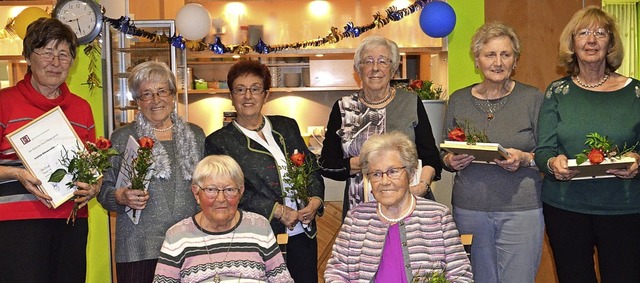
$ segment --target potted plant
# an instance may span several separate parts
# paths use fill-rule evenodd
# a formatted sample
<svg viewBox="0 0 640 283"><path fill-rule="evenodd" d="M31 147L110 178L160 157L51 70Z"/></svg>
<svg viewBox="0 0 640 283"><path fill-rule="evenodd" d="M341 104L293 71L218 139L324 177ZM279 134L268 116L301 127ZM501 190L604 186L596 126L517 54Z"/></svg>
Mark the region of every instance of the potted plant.
<svg viewBox="0 0 640 283"><path fill-rule="evenodd" d="M421 99L428 115L437 147L442 142L444 118L445 114L447 94L443 89L441 85L435 85L432 81L416 79L411 81L407 84L398 84L400 88L404 89L411 92L415 92Z"/></svg>

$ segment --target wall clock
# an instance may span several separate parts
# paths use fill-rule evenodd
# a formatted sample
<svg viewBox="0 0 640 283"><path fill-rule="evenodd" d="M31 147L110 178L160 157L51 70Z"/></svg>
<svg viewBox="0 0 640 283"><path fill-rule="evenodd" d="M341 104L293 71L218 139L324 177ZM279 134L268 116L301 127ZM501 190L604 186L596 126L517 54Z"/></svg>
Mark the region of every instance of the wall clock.
<svg viewBox="0 0 640 283"><path fill-rule="evenodd" d="M99 5L94 0L60 0L57 3L53 11L53 16L69 26L77 36L79 44L86 44L91 42L100 34L103 23L103 16Z"/></svg>

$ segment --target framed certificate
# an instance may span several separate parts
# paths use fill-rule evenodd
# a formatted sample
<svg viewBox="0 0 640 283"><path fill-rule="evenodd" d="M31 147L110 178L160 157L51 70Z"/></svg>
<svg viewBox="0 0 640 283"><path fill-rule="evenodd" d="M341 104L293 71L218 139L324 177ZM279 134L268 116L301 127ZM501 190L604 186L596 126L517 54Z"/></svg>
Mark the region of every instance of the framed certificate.
<svg viewBox="0 0 640 283"><path fill-rule="evenodd" d="M61 161L63 155L70 151L84 149L83 142L82 142L59 106L58 106L15 131L7 135L8 140L28 171L43 183L37 187L44 193L50 196L52 200L48 202L55 208L56 208L71 198L76 187L69 188L66 184L71 181L72 176L68 174L58 183L47 181L55 170L64 167Z"/></svg>
<svg viewBox="0 0 640 283"><path fill-rule="evenodd" d="M466 154L474 156L475 158L474 162L487 163L493 163L495 159L506 159L509 155L507 151L500 144L496 143L485 143L467 144L466 142L452 141L446 141L440 144L440 148L448 152L456 154Z"/></svg>

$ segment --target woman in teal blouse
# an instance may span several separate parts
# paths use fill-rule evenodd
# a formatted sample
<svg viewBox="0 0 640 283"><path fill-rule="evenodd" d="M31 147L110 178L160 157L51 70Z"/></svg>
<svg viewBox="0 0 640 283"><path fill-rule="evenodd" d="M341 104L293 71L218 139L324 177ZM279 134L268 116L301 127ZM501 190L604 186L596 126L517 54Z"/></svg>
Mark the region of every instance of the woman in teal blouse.
<svg viewBox="0 0 640 283"><path fill-rule="evenodd" d="M640 282L640 185L637 175L639 165L635 162L626 169L610 170L611 178L580 180L572 179L578 171L567 170L567 162L584 149L586 135L595 132L606 136L621 148L625 145L635 145L640 139L640 81L615 73L622 61L622 45L615 21L610 15L596 7L587 7L577 12L563 30L560 40L559 63L568 70L568 76L551 83L547 89L539 117L538 146L535 157L541 171L546 175L542 189L543 209L547 231L554 257L559 282L597 282L593 256L597 247L601 282ZM626 154L640 161L640 156L634 152Z"/></svg>

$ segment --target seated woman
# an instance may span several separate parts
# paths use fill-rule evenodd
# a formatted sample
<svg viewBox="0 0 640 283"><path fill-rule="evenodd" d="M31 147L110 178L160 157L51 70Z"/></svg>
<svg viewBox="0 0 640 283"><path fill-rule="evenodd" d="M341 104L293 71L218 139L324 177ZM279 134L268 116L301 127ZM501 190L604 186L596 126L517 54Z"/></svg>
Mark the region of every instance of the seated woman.
<svg viewBox="0 0 640 283"><path fill-rule="evenodd" d="M446 206L423 198L417 198L411 194L409 184L416 170L418 159L415 145L406 135L396 132L373 136L363 145L360 156L360 167L371 185L371 189L376 202L367 202L359 205L348 212L334 245L331 257L328 262L324 276L326 282L350 282L354 281L367 282L422 282L432 275L441 274L450 282L472 282L471 267L450 212Z"/></svg>
<svg viewBox="0 0 640 283"><path fill-rule="evenodd" d="M238 163L227 155L211 155L200 161L196 167L193 174L191 190L202 211L177 223L168 230L160 252L153 282L293 282L268 221L262 216L255 213L238 210L238 204L244 191L244 175Z"/></svg>

